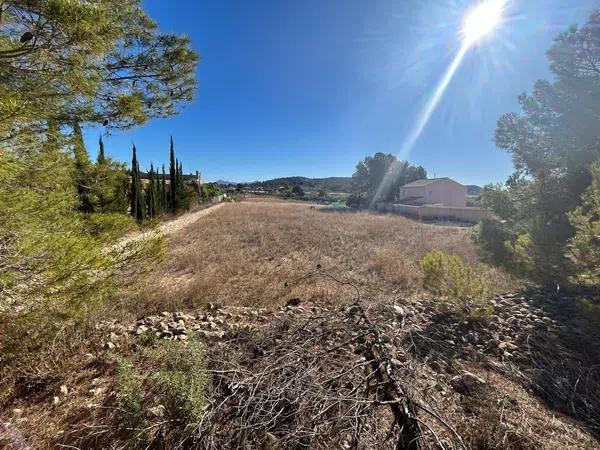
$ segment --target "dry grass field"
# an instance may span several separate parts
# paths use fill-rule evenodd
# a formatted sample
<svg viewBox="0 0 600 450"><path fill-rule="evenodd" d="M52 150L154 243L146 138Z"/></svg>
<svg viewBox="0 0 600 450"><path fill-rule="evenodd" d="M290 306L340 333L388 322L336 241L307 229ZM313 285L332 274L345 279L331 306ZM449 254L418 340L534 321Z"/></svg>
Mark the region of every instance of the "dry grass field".
<svg viewBox="0 0 600 450"><path fill-rule="evenodd" d="M583 319L571 302L552 302L541 292L528 298L518 291L522 284L497 269L482 267L484 282L496 293L512 291L493 300L497 308L487 322L469 323L456 314L444 314L438 300L424 289L420 261L432 249L459 256L470 265L480 265L470 228L422 223L397 216L337 211L313 204L256 198L182 216L163 225L168 239L166 255L143 287L121 295L83 326L65 328L55 336L50 347L0 382L0 448L185 448L414 448L400 445L404 425L394 406L405 401L423 449L447 448L475 450L552 450L556 448L597 449L598 410L594 401L600 391L594 361L590 357L598 346L579 343ZM585 390L577 389L580 379L586 379ZM577 363L589 360L589 367Z"/></svg>
<svg viewBox="0 0 600 450"><path fill-rule="evenodd" d="M135 303L138 313L148 313L153 309L186 309L209 303L273 308L293 298L324 303L350 302L356 295L355 287L337 282L328 276L309 276L320 266L322 271L340 281L358 287L362 300L392 300L397 297L413 297L422 295L420 261L432 249L458 255L468 263L477 264L477 250L471 239L471 229L462 227L425 224L397 216L337 211L324 207L297 202L288 202L272 199L256 199L228 205L171 235L165 263L142 291ZM517 288L517 282L500 271L490 268L485 271L495 291L500 292Z"/></svg>

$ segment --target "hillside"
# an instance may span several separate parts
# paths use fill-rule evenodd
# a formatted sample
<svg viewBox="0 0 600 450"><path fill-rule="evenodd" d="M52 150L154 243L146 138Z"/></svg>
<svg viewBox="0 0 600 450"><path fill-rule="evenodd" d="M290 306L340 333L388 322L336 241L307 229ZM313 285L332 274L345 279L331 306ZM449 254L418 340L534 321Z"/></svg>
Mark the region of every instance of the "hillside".
<svg viewBox="0 0 600 450"><path fill-rule="evenodd" d="M312 191L317 191L321 189L329 192L340 193L347 193L352 191L352 177L339 177L311 178L299 176L293 177L284 177L261 181L250 182L241 184L250 189L255 189L260 188L268 190L272 190L287 186L291 188L295 186L300 186L303 190ZM467 185L467 194L471 196L480 196L482 187L475 185ZM222 180L218 180L215 184L228 185L233 185L238 183Z"/></svg>
<svg viewBox="0 0 600 450"><path fill-rule="evenodd" d="M287 186L291 187L300 186L303 190L314 191L322 189L329 192L350 192L352 179L351 177L338 177L316 178L310 178L298 176L292 177L285 177L262 181L259 181L243 184L249 188L260 188L269 190L276 189Z"/></svg>
<svg viewBox="0 0 600 450"><path fill-rule="evenodd" d="M477 196L481 195L482 189L480 186L474 185L466 185L467 189L467 195L472 196Z"/></svg>

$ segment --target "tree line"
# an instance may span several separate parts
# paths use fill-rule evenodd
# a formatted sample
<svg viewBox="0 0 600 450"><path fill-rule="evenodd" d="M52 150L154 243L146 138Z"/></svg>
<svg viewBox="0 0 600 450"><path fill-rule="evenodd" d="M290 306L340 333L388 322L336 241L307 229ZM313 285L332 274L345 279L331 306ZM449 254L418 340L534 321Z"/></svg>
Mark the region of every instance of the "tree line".
<svg viewBox="0 0 600 450"><path fill-rule="evenodd" d="M185 193L188 189L183 181L181 163L174 161L168 184L173 180L174 189L157 189L156 176L150 185L140 179L138 164L129 170L124 164L107 157L102 140L96 161L91 161L85 148L81 128L101 127L106 131L128 129L145 123L150 119L174 116L195 94L195 72L198 59L188 37L161 32L155 22L144 12L141 0L96 0L92 2L64 0L34 1L6 0L0 6L0 234L0 339L3 343L0 373L15 349L33 350L47 342L43 337L52 333L67 320L82 320L121 286L134 282L134 270L148 266L147 261L160 255L162 245L159 239L127 244L125 249L113 247L120 236L136 227L136 220L127 213L135 212L135 219L152 218L167 210L172 212L186 207ZM168 201L163 197L168 190Z"/></svg>
<svg viewBox="0 0 600 450"><path fill-rule="evenodd" d="M500 220L484 221L479 227L476 240L480 245L483 257L490 262L501 265L520 275L524 275L550 288L584 290L600 295L600 10L596 10L582 27L571 27L557 37L547 53L553 81L541 80L536 82L531 93L518 96L522 112L505 114L499 119L495 135L495 143L512 156L515 170L504 185L488 185L483 189L482 204L493 210Z"/></svg>
<svg viewBox="0 0 600 450"><path fill-rule="evenodd" d="M132 151L130 203L129 214L139 222L156 219L167 213L175 214L180 211L189 209L195 196L204 197L204 192L200 185L194 180L185 180L182 163L175 157L174 144L171 136L169 155L169 173L167 177L163 163L161 173L152 163L146 175L147 184L143 184L135 144Z"/></svg>

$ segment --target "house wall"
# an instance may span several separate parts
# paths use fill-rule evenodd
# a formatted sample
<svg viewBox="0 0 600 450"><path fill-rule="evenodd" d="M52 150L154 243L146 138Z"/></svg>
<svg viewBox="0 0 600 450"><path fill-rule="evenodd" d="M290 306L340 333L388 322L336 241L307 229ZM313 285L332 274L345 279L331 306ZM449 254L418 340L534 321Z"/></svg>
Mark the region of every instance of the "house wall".
<svg viewBox="0 0 600 450"><path fill-rule="evenodd" d="M477 223L484 219L496 219L493 213L482 208L470 207L456 207L434 206L415 206L399 204L383 203L376 204L376 210L383 212L394 213L417 218L423 220L430 220L449 219L464 222Z"/></svg>
<svg viewBox="0 0 600 450"><path fill-rule="evenodd" d="M425 197L426 193L426 191L425 187L421 186L417 187L401 187L400 190L400 199L404 199L412 197Z"/></svg>
<svg viewBox="0 0 600 450"><path fill-rule="evenodd" d="M425 196L427 204L442 204L443 206L462 207L466 207L467 188L464 186L451 180L441 180L426 186L426 192Z"/></svg>

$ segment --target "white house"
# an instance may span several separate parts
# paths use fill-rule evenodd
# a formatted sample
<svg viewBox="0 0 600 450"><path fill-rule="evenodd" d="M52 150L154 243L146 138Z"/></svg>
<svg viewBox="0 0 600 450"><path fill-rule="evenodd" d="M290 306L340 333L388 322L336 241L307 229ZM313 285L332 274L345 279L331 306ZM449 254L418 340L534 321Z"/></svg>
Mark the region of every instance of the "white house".
<svg viewBox="0 0 600 450"><path fill-rule="evenodd" d="M457 207L466 207L467 187L447 177L446 178L423 179L412 182L405 185L400 188L400 202L405 204L420 205L437 205Z"/></svg>

